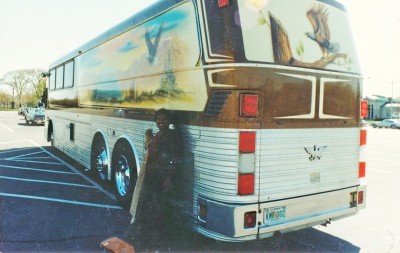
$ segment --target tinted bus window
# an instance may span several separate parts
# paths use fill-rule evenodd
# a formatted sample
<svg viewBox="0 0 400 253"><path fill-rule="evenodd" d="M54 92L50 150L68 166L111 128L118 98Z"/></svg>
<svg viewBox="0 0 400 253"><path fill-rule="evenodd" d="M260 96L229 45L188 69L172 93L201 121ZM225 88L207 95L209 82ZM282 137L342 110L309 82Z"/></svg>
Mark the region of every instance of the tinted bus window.
<svg viewBox="0 0 400 253"><path fill-rule="evenodd" d="M64 66L60 66L56 68L56 89L60 89L63 88L64 72Z"/></svg>
<svg viewBox="0 0 400 253"><path fill-rule="evenodd" d="M75 62L71 61L65 64L65 66L64 77L65 75L64 82L64 88L68 88L72 87L74 83L73 84L74 76L74 63Z"/></svg>
<svg viewBox="0 0 400 253"><path fill-rule="evenodd" d="M213 55L233 57L237 60L240 60L244 58L242 51L243 47L241 31L239 24L235 18L235 13L237 10L236 1L233 8L218 8L218 1L204 1L206 6L206 10L209 34L210 50Z"/></svg>

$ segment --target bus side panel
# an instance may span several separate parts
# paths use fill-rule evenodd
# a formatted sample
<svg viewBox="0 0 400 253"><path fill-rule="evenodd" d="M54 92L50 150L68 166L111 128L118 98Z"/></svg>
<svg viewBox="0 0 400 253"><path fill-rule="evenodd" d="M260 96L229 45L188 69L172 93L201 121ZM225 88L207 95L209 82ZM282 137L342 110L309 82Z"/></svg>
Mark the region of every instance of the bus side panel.
<svg viewBox="0 0 400 253"><path fill-rule="evenodd" d="M54 146L89 169L91 163L90 158L92 143L95 133L101 131L106 134L106 141L110 149L109 157L112 157L113 149L117 140L123 136L130 139L134 145L139 157L137 158L141 163L144 152L144 141L146 128L156 128L155 123L148 121L143 121L120 118L99 116L66 112L62 112L62 114L55 110L47 110L47 115L53 123L54 135ZM70 128L74 127L74 133L73 140L71 140L71 132Z"/></svg>
<svg viewBox="0 0 400 253"><path fill-rule="evenodd" d="M111 39L76 57L76 64L77 72L76 79L79 84L79 104L83 106L98 107L115 107L153 109L167 108L172 110L203 111L207 100L207 92L202 70L196 69L200 59L200 47L198 37L196 13L193 2L188 1L174 7L147 21Z"/></svg>

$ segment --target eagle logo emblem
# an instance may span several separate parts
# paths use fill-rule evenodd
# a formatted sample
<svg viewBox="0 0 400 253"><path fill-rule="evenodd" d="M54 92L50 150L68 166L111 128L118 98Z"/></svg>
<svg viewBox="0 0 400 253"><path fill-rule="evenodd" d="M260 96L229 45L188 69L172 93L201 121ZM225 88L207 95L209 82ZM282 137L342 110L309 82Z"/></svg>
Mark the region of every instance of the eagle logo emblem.
<svg viewBox="0 0 400 253"><path fill-rule="evenodd" d="M315 145L312 147L304 147L304 149L309 156L309 160L311 161L320 160L322 156L322 152L328 147L326 146L319 146Z"/></svg>

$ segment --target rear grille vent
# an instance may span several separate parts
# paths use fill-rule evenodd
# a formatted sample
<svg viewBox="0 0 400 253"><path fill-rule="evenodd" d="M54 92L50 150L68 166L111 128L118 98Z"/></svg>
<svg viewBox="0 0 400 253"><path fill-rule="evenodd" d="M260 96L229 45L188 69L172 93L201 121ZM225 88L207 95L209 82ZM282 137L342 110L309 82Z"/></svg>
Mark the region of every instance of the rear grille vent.
<svg viewBox="0 0 400 253"><path fill-rule="evenodd" d="M205 114L206 117L218 117L221 112L228 98L231 94L231 92L229 91L214 91L216 92L212 92Z"/></svg>

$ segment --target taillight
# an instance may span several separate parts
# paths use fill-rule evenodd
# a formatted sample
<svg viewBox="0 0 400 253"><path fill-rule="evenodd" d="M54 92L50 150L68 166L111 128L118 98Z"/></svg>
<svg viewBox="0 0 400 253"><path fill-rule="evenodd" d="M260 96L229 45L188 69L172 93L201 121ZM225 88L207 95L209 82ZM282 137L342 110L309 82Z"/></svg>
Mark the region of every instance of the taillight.
<svg viewBox="0 0 400 253"><path fill-rule="evenodd" d="M360 147L359 158L359 168L358 177L361 178L365 177L366 173L366 168L365 155L365 151L364 151L367 140L367 130L365 129L361 129L360 132L360 138L359 143Z"/></svg>
<svg viewBox="0 0 400 253"><path fill-rule="evenodd" d="M229 6L229 0L218 0L218 4L219 8L220 8L224 7Z"/></svg>
<svg viewBox="0 0 400 253"><path fill-rule="evenodd" d="M364 200L363 191L359 191L361 192L358 192L358 202L359 206L361 204L363 204Z"/></svg>
<svg viewBox="0 0 400 253"><path fill-rule="evenodd" d="M254 174L239 174L238 187L238 194L241 195L250 195L254 194L254 190L255 176Z"/></svg>
<svg viewBox="0 0 400 253"><path fill-rule="evenodd" d="M362 129L361 131L360 129L360 146L366 145L367 139L367 131L366 129Z"/></svg>
<svg viewBox="0 0 400 253"><path fill-rule="evenodd" d="M244 215L244 228L251 228L255 227L256 223L256 211L251 211L253 212L246 212Z"/></svg>
<svg viewBox="0 0 400 253"><path fill-rule="evenodd" d="M363 117L368 117L368 101L360 101L360 116Z"/></svg>
<svg viewBox="0 0 400 253"><path fill-rule="evenodd" d="M365 177L366 173L366 162L364 162L360 161L359 164L359 178L361 178Z"/></svg>
<svg viewBox="0 0 400 253"><path fill-rule="evenodd" d="M258 95L256 94L240 94L240 116L247 117L257 117L258 115Z"/></svg>
<svg viewBox="0 0 400 253"><path fill-rule="evenodd" d="M242 153L251 153L255 152L255 146L256 136L256 132L252 131L241 131L239 134L239 152Z"/></svg>
<svg viewBox="0 0 400 253"><path fill-rule="evenodd" d="M239 137L238 172L238 195L250 195L254 194L255 184L255 162L256 140L256 131L241 131L239 133Z"/></svg>

